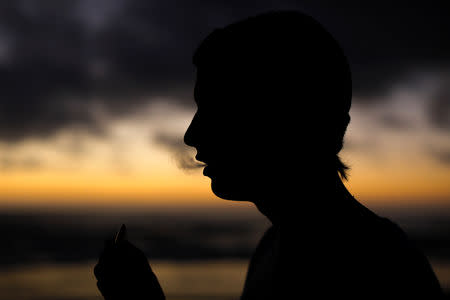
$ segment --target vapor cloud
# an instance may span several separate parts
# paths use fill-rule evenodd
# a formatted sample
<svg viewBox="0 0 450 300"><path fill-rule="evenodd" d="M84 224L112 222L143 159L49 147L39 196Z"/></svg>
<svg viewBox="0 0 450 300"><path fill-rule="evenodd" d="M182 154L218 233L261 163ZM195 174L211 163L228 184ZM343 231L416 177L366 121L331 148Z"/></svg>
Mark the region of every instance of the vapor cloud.
<svg viewBox="0 0 450 300"><path fill-rule="evenodd" d="M178 136L160 133L155 136L154 141L158 145L162 146L171 152L179 168L187 171L197 169L205 166L206 165L198 161L194 158L195 152L192 148L185 145L182 138Z"/></svg>

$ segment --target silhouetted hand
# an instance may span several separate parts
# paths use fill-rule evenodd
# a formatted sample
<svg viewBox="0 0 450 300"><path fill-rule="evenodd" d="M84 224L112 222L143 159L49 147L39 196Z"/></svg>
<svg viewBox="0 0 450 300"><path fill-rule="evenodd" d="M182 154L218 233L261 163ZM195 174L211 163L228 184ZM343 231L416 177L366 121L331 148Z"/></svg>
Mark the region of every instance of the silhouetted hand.
<svg viewBox="0 0 450 300"><path fill-rule="evenodd" d="M155 275L152 270L144 253L126 240L117 241L117 237L116 240L109 240L105 242L105 248L100 257L97 265L95 266L94 273L98 281L97 285L105 300L161 300L165 299L164 294Z"/></svg>

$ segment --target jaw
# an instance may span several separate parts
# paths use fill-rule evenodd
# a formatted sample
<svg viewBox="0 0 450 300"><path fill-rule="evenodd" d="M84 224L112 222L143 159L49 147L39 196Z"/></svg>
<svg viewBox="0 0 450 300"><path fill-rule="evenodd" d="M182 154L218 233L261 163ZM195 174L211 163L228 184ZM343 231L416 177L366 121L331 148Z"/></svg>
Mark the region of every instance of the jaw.
<svg viewBox="0 0 450 300"><path fill-rule="evenodd" d="M238 173L233 176L211 176L211 188L214 194L220 198L227 200L240 201L246 201L255 202L256 200L273 194L273 190L280 190L276 188L272 180L271 183L265 182L260 178L244 172L246 176L240 178Z"/></svg>
<svg viewBox="0 0 450 300"><path fill-rule="evenodd" d="M249 201L248 196L246 196L245 190L241 188L238 188L234 185L229 183L225 183L215 179L212 179L211 184L211 188L214 194L218 197L226 200L239 201Z"/></svg>

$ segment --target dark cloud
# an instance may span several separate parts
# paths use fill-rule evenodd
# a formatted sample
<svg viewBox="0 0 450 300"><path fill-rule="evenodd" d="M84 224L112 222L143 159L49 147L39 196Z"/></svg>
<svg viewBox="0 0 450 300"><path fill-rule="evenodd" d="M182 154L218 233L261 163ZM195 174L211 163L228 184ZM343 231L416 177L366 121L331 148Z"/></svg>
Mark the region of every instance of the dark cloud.
<svg viewBox="0 0 450 300"><path fill-rule="evenodd" d="M103 134L103 128L97 117L89 108L81 109L79 102L73 107L74 103L64 99L56 100L47 100L38 101L35 99L26 98L30 100L15 99L14 101L5 101L0 104L0 139L8 141L18 141L27 137L45 138L63 128L68 127L75 127L93 134Z"/></svg>
<svg viewBox="0 0 450 300"><path fill-rule="evenodd" d="M415 123L412 121L401 116L402 115L398 115L391 113L386 113L388 114L383 114L379 119L379 124L384 127L389 129L398 130L407 130L411 129L415 127Z"/></svg>
<svg viewBox="0 0 450 300"><path fill-rule="evenodd" d="M32 1L17 0L0 2L0 80L1 84L0 121L0 139L12 141L31 136L44 137L69 126L80 126L101 132L102 124L93 111L93 107L102 107L114 117L137 110L152 97L161 96L179 100L180 104L191 103L193 72L191 56L198 43L213 29L248 16L274 9L298 9L312 15L325 25L339 41L348 55L353 69L354 89L360 100L385 91L395 80L412 69L449 65L450 41L450 23L444 1L423 2L415 1L364 1L299 1L283 0L275 2L266 0L254 1L202 1L92 0L60 1L54 0Z"/></svg>
<svg viewBox="0 0 450 300"><path fill-rule="evenodd" d="M154 137L153 141L157 144L163 147L172 153L178 167L186 171L200 168L205 166L204 164L196 160L194 157L195 152L194 149L185 145L182 137L163 133L159 133Z"/></svg>
<svg viewBox="0 0 450 300"><path fill-rule="evenodd" d="M429 121L435 128L449 132L450 132L450 75L446 80L442 80L442 81L437 90L433 96L429 104L428 113L428 117Z"/></svg>
<svg viewBox="0 0 450 300"><path fill-rule="evenodd" d="M445 166L450 167L450 148L430 148L428 152L435 161L440 164Z"/></svg>

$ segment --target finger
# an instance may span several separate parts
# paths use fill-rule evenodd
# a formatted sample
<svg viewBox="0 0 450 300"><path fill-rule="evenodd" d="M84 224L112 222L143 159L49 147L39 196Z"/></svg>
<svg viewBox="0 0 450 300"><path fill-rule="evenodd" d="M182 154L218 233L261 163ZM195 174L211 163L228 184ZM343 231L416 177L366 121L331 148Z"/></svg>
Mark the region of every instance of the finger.
<svg viewBox="0 0 450 300"><path fill-rule="evenodd" d="M94 270L94 274L97 280L99 280L103 278L104 276L103 277L104 271L103 273L104 269L102 265L98 263L98 264L95 265Z"/></svg>
<svg viewBox="0 0 450 300"><path fill-rule="evenodd" d="M115 250L119 253L128 257L132 257L136 259L148 261L147 260L145 253L127 240L124 240L115 245Z"/></svg>
<svg viewBox="0 0 450 300"><path fill-rule="evenodd" d="M98 263L94 268L94 274L97 280L108 280L108 281L112 279L118 274L115 273L117 273L113 265L109 264Z"/></svg>
<svg viewBox="0 0 450 300"><path fill-rule="evenodd" d="M115 237L114 243L117 244L127 240L127 230L125 224L122 224L121 228L120 229L117 233Z"/></svg>
<svg viewBox="0 0 450 300"><path fill-rule="evenodd" d="M101 252L99 256L99 262L106 260L112 256L114 251L115 246L114 245L114 241L111 237L111 239L106 239L104 242L104 247Z"/></svg>

